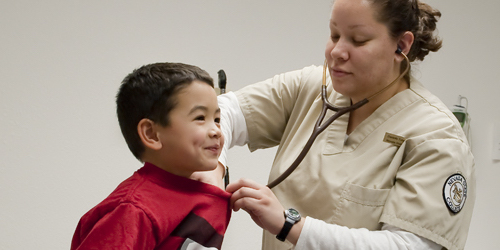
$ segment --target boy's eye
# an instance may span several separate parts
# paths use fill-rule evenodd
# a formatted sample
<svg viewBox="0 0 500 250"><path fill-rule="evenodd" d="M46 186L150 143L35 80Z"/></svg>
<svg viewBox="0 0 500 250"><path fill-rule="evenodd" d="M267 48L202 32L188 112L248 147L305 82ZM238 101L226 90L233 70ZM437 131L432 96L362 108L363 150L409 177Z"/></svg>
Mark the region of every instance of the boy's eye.
<svg viewBox="0 0 500 250"><path fill-rule="evenodd" d="M214 121L216 123L220 123L220 118L215 118Z"/></svg>
<svg viewBox="0 0 500 250"><path fill-rule="evenodd" d="M201 116L198 116L194 119L197 120L205 120L205 116L199 115Z"/></svg>

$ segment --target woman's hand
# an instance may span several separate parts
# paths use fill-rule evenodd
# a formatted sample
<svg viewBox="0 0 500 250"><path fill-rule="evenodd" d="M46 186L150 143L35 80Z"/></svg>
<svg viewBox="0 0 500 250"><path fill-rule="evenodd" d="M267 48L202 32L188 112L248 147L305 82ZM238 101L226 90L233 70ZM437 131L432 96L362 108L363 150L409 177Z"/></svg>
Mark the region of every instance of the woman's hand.
<svg viewBox="0 0 500 250"><path fill-rule="evenodd" d="M274 194L268 187L247 179L242 179L229 184L226 190L228 192L233 193L231 197L231 204L234 211L242 209L249 213L251 217L257 225L275 235L279 233L283 226L285 221L284 214L284 208Z"/></svg>
<svg viewBox="0 0 500 250"><path fill-rule="evenodd" d="M223 178L225 174L225 168L219 161L217 168L213 170L209 171L201 171L195 172L188 178L195 180L213 185L218 187L224 190L224 182Z"/></svg>

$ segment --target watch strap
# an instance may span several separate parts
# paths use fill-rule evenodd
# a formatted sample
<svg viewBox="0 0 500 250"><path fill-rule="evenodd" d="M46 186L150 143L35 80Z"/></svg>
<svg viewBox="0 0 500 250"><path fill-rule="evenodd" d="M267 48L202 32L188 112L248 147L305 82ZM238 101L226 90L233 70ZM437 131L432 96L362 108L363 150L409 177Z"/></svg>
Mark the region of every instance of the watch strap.
<svg viewBox="0 0 500 250"><path fill-rule="evenodd" d="M279 233L276 237L277 239L281 241L285 241L292 227L295 223L296 222L291 222L287 217L286 219L283 227Z"/></svg>

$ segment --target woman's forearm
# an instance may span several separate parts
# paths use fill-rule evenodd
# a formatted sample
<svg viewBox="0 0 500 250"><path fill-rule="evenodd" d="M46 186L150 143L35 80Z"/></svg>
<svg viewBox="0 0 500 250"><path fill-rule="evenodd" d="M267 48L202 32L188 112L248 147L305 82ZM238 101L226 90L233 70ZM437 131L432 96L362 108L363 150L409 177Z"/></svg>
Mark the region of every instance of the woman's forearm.
<svg viewBox="0 0 500 250"><path fill-rule="evenodd" d="M309 249L341 249L345 250L354 249L389 250L399 250L403 249L414 250L438 250L443 247L431 241L414 234L403 230L396 227L385 224L380 231L372 231L363 228L357 229L353 229L333 224L329 224L319 220L307 217L296 245L296 250Z"/></svg>
<svg viewBox="0 0 500 250"><path fill-rule="evenodd" d="M227 166L227 151L231 148L236 145L241 146L246 144L248 139L248 133L246 125L245 119L241 110L236 96L232 91L223 95L218 96L219 107L221 110L221 129L223 133L224 137L224 146L220 155L219 160L224 166Z"/></svg>

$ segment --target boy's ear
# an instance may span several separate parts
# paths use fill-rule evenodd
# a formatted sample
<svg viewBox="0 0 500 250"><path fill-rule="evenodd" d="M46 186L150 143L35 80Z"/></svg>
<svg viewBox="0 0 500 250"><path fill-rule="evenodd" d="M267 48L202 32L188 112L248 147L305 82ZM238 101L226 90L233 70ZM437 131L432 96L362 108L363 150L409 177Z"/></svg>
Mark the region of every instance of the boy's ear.
<svg viewBox="0 0 500 250"><path fill-rule="evenodd" d="M156 127L154 122L152 120L145 118L143 118L138 124L137 128L139 136L142 142L146 148L149 148L154 150L158 150L162 148L162 144L157 135Z"/></svg>

